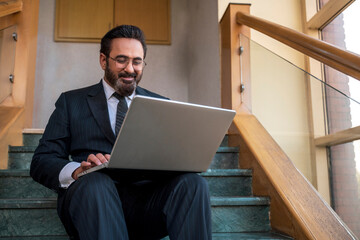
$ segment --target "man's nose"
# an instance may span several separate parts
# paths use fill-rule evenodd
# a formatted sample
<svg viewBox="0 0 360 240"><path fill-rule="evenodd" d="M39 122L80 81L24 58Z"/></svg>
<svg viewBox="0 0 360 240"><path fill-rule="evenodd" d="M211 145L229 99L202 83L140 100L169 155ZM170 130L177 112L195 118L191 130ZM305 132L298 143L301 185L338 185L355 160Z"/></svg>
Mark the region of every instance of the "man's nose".
<svg viewBox="0 0 360 240"><path fill-rule="evenodd" d="M129 72L127 73L131 73L135 72L133 65L131 61L130 60L124 69L124 71Z"/></svg>

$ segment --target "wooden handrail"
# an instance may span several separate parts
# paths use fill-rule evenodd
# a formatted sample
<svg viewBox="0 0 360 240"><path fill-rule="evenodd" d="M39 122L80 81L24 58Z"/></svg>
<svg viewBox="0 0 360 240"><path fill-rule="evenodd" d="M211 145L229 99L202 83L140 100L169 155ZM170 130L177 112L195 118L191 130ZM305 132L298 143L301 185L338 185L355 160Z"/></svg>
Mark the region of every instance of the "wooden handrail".
<svg viewBox="0 0 360 240"><path fill-rule="evenodd" d="M352 4L355 0L329 0L306 24L307 28L314 29L321 29L326 26L326 25L340 14L341 14L343 10Z"/></svg>
<svg viewBox="0 0 360 240"><path fill-rule="evenodd" d="M328 147L332 146L346 143L355 141L360 139L360 126L356 126L358 127L351 128L321 137L315 138L315 146L320 147Z"/></svg>
<svg viewBox="0 0 360 240"><path fill-rule="evenodd" d="M16 120L24 110L22 107L6 107L0 106L0 140L2 139L6 132Z"/></svg>
<svg viewBox="0 0 360 240"><path fill-rule="evenodd" d="M323 63L348 75L360 80L360 56L332 45L291 29L251 15L241 12L237 12L236 17L237 24L243 24L269 36L301 52Z"/></svg>
<svg viewBox="0 0 360 240"><path fill-rule="evenodd" d="M23 6L23 2L20 0L8 0L4 1L1 1L0 4L0 17L3 17L17 12L22 11Z"/></svg>
<svg viewBox="0 0 360 240"><path fill-rule="evenodd" d="M329 240L348 239L358 239L347 227L332 209L319 195L312 185L307 181L256 118L256 117L250 114L237 114L233 122L235 127L238 131L241 145L240 150L240 165L244 168L252 168L254 173L253 181L254 195L269 195L271 199L271 205L270 210L272 227L276 230L292 236L296 239L317 239L321 240L325 239Z"/></svg>

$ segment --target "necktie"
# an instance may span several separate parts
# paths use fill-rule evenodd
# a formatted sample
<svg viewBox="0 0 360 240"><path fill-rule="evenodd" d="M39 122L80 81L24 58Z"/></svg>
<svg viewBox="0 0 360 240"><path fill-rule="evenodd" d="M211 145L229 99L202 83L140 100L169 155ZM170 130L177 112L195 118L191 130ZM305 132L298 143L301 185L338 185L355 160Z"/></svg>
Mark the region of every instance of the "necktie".
<svg viewBox="0 0 360 240"><path fill-rule="evenodd" d="M118 134L124 119L127 111L128 110L127 103L125 99L125 97L121 96L117 93L116 92L112 95L115 97L119 100L119 102L117 106L116 118L115 129L115 135L117 136Z"/></svg>

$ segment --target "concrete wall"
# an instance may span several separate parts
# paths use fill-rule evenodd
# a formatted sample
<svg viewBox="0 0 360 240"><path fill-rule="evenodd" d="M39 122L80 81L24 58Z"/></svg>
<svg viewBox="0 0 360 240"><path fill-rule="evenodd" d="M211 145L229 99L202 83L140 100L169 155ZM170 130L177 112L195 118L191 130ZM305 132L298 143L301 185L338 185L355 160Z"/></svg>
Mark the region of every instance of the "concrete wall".
<svg viewBox="0 0 360 240"><path fill-rule="evenodd" d="M140 85L151 90L176 100L185 101L215 106L220 106L219 47L217 19L217 0L212 0L171 0L171 13L172 41L171 45L149 45L146 61L148 65L144 71L144 75ZM54 109L54 104L61 92L90 85L98 82L102 78L103 73L99 65L99 51L100 47L98 43L72 43L54 42L55 0L40 0L37 58L33 124L33 128L44 128L51 113Z"/></svg>

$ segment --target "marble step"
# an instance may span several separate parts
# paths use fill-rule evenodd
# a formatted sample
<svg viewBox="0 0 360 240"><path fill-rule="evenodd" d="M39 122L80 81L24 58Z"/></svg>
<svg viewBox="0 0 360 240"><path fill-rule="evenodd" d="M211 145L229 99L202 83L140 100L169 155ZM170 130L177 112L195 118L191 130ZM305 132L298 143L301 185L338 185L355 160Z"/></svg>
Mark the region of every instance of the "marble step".
<svg viewBox="0 0 360 240"><path fill-rule="evenodd" d="M37 146L39 143L39 141L42 137L44 129L24 129L23 134L23 146ZM228 135L225 135L221 143L220 147L227 147L228 145Z"/></svg>
<svg viewBox="0 0 360 240"><path fill-rule="evenodd" d="M30 169L30 165L32 158L34 152L36 148L36 146L9 146L8 159L8 169Z"/></svg>
<svg viewBox="0 0 360 240"><path fill-rule="evenodd" d="M23 132L23 145L26 146L37 146L39 143L39 141L42 137L44 129L24 129Z"/></svg>
<svg viewBox="0 0 360 240"><path fill-rule="evenodd" d="M259 233L213 233L212 235L212 239L215 240L288 240L293 239L279 234L278 234L270 232L263 232ZM67 236L31 236L27 237L15 237L3 238L1 237L2 240L67 240L70 238ZM167 237L162 239L160 240L169 240L171 239Z"/></svg>
<svg viewBox="0 0 360 240"><path fill-rule="evenodd" d="M251 232L249 233L213 233L212 238L214 240L290 240L294 238L271 232L257 232L253 233Z"/></svg>
<svg viewBox="0 0 360 240"><path fill-rule="evenodd" d="M66 233L57 214L56 207L56 199L0 199L0 236L3 237L37 236L64 236Z"/></svg>
<svg viewBox="0 0 360 240"><path fill-rule="evenodd" d="M56 199L0 199L0 237L6 237L29 236L62 236L66 234L56 212ZM214 233L245 232L270 232L269 213L269 199L257 197L211 197L212 213L212 228Z"/></svg>
<svg viewBox="0 0 360 240"><path fill-rule="evenodd" d="M33 154L37 146L9 146L8 169L29 169L31 162ZM239 154L239 147L219 147L215 155L209 168L212 169L235 169L239 168L238 158Z"/></svg>
<svg viewBox="0 0 360 240"><path fill-rule="evenodd" d="M213 169L201 174L208 182L211 196L248 196L252 195L252 174L251 170L237 169ZM52 191L32 180L28 170L0 170L0 198L4 199L15 198L43 198L56 197L56 193Z"/></svg>
<svg viewBox="0 0 360 240"><path fill-rule="evenodd" d="M247 233L213 233L212 235L212 239L215 240L289 240L294 239L287 236L282 235L274 232L251 232ZM169 236L164 238L160 240L170 240Z"/></svg>

